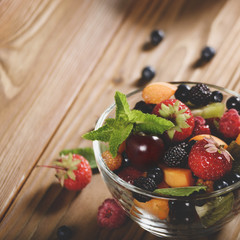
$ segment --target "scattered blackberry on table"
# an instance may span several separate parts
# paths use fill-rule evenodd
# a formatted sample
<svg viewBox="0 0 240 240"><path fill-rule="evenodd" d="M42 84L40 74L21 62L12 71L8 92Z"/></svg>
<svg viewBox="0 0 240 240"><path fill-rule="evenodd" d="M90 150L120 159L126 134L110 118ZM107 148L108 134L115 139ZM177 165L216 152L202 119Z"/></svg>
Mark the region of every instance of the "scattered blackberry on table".
<svg viewBox="0 0 240 240"><path fill-rule="evenodd" d="M156 104L149 104L145 103L142 99L141 101L137 102L135 106L134 107L135 110L138 110L144 112L142 113L147 113L151 114Z"/></svg>
<svg viewBox="0 0 240 240"><path fill-rule="evenodd" d="M189 100L189 96L190 88L188 85L182 84L180 85L179 85L175 93L175 98L183 102L187 102Z"/></svg>
<svg viewBox="0 0 240 240"><path fill-rule="evenodd" d="M157 45L164 39L165 35L165 33L161 30L153 30L151 33L150 38L152 45L156 46Z"/></svg>
<svg viewBox="0 0 240 240"><path fill-rule="evenodd" d="M211 92L207 85L206 85L202 83L198 83L190 89L189 95L189 99L191 103L197 106L204 106L208 104L210 101L212 92L211 94Z"/></svg>
<svg viewBox="0 0 240 240"><path fill-rule="evenodd" d="M195 209L195 205L192 203L188 201L178 201L170 200L169 203L169 222L173 224L186 224L194 222L197 218L197 214Z"/></svg>
<svg viewBox="0 0 240 240"><path fill-rule="evenodd" d="M182 144L179 144L169 148L165 153L163 159L164 163L171 167L185 167L187 163L188 154L186 150L180 145Z"/></svg>
<svg viewBox="0 0 240 240"><path fill-rule="evenodd" d="M213 91L211 97L211 102L222 102L223 98L223 94L219 91Z"/></svg>
<svg viewBox="0 0 240 240"><path fill-rule="evenodd" d="M148 66L144 68L143 68L141 76L142 76L142 80L148 81L152 80L155 76L155 69L153 67L149 66Z"/></svg>
<svg viewBox="0 0 240 240"><path fill-rule="evenodd" d="M64 225L60 227L59 227L57 231L57 236L59 240L67 240L71 239L73 234L72 235L72 230L68 227Z"/></svg>
<svg viewBox="0 0 240 240"><path fill-rule="evenodd" d="M228 99L226 103L226 105L228 109L233 109L231 108L238 110L236 111L240 112L240 98L235 96L233 96L229 98Z"/></svg>
<svg viewBox="0 0 240 240"><path fill-rule="evenodd" d="M216 50L212 47L206 46L206 47L202 49L201 55L201 59L204 61L208 62L209 61L215 56L216 52Z"/></svg>
<svg viewBox="0 0 240 240"><path fill-rule="evenodd" d="M140 176L140 177L134 180L133 185L147 191L153 192L157 187L157 186L155 182L152 178ZM138 193L133 193L133 197L140 202L146 202L150 200L151 198Z"/></svg>
<svg viewBox="0 0 240 240"><path fill-rule="evenodd" d="M162 182L164 177L164 173L162 169L158 167L154 167L156 168L153 168L147 171L147 177L152 178L155 182L157 185Z"/></svg>

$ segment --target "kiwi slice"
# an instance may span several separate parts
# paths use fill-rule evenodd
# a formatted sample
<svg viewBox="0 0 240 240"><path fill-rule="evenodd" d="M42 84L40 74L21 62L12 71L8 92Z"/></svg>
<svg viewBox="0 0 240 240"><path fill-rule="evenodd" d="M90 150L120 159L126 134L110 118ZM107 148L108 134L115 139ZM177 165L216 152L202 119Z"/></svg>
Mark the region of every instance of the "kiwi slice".
<svg viewBox="0 0 240 240"><path fill-rule="evenodd" d="M232 192L231 192L228 194L223 196L219 196L207 203L201 207L199 207L196 209L198 214L199 214L200 220L202 224L204 227L208 227L214 225L215 223L223 218L229 214L227 213L230 213L232 209L234 200L234 196Z"/></svg>
<svg viewBox="0 0 240 240"><path fill-rule="evenodd" d="M225 110L225 104L223 103L211 103L203 107L199 108L191 109L192 114L195 116L201 116L206 119L211 118L220 118L223 114Z"/></svg>

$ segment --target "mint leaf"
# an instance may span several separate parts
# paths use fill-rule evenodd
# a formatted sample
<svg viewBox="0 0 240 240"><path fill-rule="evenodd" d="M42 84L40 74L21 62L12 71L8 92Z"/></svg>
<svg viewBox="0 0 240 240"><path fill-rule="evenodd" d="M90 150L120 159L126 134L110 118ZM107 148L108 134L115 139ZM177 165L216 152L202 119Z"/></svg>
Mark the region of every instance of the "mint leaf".
<svg viewBox="0 0 240 240"><path fill-rule="evenodd" d="M227 215L232 209L233 204L234 200L234 196L232 192L224 196L220 196L202 206L203 208L204 206L207 210L207 211L201 219L200 219L203 226L208 227L213 225ZM201 211L200 210L198 207L197 211Z"/></svg>
<svg viewBox="0 0 240 240"><path fill-rule="evenodd" d="M91 141L97 140L105 142L108 142L109 141L113 130L110 126L106 125L103 125L103 126L96 130L91 131L83 135L82 137L88 140L93 140Z"/></svg>
<svg viewBox="0 0 240 240"><path fill-rule="evenodd" d="M136 110L132 110L130 114L130 121L134 122L136 123L135 128L134 130L137 132L141 131L146 133L155 134L161 134L166 130L171 128L174 127L174 124L170 121L166 119L159 117L153 114L147 114L143 113L140 111Z"/></svg>
<svg viewBox="0 0 240 240"><path fill-rule="evenodd" d="M59 154L61 155L59 156L64 155L68 155L69 153L73 154L77 154L82 156L87 159L92 169L98 168L97 167L97 166L95 158L93 149L89 147L85 147L87 148L82 148L68 149L62 150Z"/></svg>
<svg viewBox="0 0 240 240"><path fill-rule="evenodd" d="M129 123L128 124L120 126L116 129L113 132L110 139L109 143L110 151L114 158L115 157L116 157L118 150L120 144L128 137L131 132L133 128L133 124Z"/></svg>
<svg viewBox="0 0 240 240"><path fill-rule="evenodd" d="M205 186L189 186L191 187L186 187L170 188L166 188L156 189L154 192L154 193L166 195L173 196L188 196L192 194L194 192L199 192L201 190L206 190L207 187Z"/></svg>
<svg viewBox="0 0 240 240"><path fill-rule="evenodd" d="M131 111L130 112L129 104L128 104L126 96L124 94L117 91L115 94L116 113L116 119L124 118L122 119L127 120L128 116L129 115Z"/></svg>
<svg viewBox="0 0 240 240"><path fill-rule="evenodd" d="M133 129L136 131L141 131L150 134L161 134L165 131L173 127L174 126L172 122L168 120L158 117L154 115L142 113L141 111L135 110L130 110L129 105L127 101L126 95L116 91L115 98L116 110L116 114L115 119L111 118L105 120L105 125L104 125L98 129L90 132L83 135L83 138L90 140L97 140L105 142L109 142L110 152L114 158L117 154L118 148L121 143L129 136Z"/></svg>

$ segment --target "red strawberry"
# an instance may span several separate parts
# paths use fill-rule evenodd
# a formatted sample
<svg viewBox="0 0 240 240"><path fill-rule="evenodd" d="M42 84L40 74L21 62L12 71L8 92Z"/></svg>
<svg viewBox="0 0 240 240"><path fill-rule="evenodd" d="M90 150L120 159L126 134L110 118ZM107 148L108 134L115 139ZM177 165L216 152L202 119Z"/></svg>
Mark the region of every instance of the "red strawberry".
<svg viewBox="0 0 240 240"><path fill-rule="evenodd" d="M162 103L157 104L153 110L153 114L171 120L175 125L174 127L167 131L167 134L170 139L175 142L183 141L191 135L194 127L194 118L190 110L185 104L180 101L176 99L169 99L167 100L160 102Z"/></svg>
<svg viewBox="0 0 240 240"><path fill-rule="evenodd" d="M91 181L92 171L88 161L82 156L81 155L73 154L74 155L70 154L69 155L63 156L59 159L55 161L53 166L48 166L54 168L55 168L57 172L56 175L62 186L63 186L69 190L72 190L77 191L82 189Z"/></svg>
<svg viewBox="0 0 240 240"><path fill-rule="evenodd" d="M231 170L232 166L232 160L230 154L221 146L217 144L213 138L205 138L201 140L194 144L189 154L188 160L188 164L193 173L198 177L204 180L217 180L223 177L227 173Z"/></svg>

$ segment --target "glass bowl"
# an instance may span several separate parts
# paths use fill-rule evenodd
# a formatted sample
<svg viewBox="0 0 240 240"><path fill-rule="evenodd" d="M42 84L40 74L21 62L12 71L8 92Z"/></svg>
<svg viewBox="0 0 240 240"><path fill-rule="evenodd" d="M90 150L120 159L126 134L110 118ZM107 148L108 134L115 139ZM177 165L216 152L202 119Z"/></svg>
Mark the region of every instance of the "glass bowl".
<svg viewBox="0 0 240 240"><path fill-rule="evenodd" d="M103 179L112 195L122 207L130 218L138 224L144 229L159 237L174 239L191 239L208 235L218 231L228 222L232 220L239 212L240 208L240 181L223 189L211 193L195 194L188 197L181 197L161 196L151 192L146 191L126 182L119 177L106 166L102 158L101 154L108 146L107 144L99 141L93 141L93 147L98 167ZM161 216L156 215L146 204L141 204L133 198L136 194L140 194L155 200L156 205L163 203L187 204L194 212L193 220L186 219L184 222L170 221L168 217L165 219L161 219ZM115 103L108 108L104 112L99 119L96 125L95 130L102 126L107 118L111 117L115 117ZM130 108L133 108L136 102L142 100L141 94L142 88L128 94L127 97ZM240 97L240 94L224 88L208 84L207 85L212 91L217 90L221 91L224 96L223 100L225 103L227 98L233 95ZM178 85L184 83L190 86L195 85L197 82L170 82L173 84Z"/></svg>

